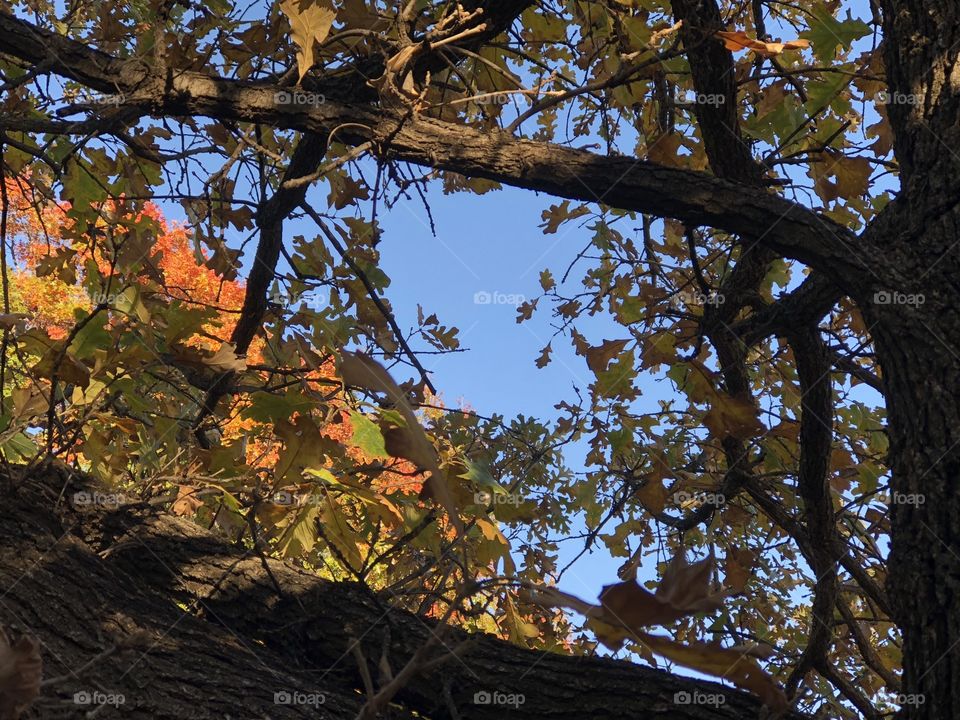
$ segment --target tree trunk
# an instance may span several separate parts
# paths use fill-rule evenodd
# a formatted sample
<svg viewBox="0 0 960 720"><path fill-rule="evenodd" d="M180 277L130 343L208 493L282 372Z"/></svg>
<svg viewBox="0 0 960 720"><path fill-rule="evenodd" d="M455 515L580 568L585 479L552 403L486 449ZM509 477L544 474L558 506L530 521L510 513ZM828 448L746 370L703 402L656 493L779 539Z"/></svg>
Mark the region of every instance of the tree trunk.
<svg viewBox="0 0 960 720"><path fill-rule="evenodd" d="M904 718L960 718L960 495L957 484L960 467L960 321L955 302L960 293L960 265L955 257L927 257L927 265L917 267L912 277L926 279L892 292L879 291L867 314L870 325L876 322L874 334L886 388L893 483L890 504L892 515L892 539L888 584L897 622L904 636ZM945 249L956 242L957 215L951 213L925 228L926 240L942 241ZM924 302L914 306L896 301L919 300L922 294Z"/></svg>
<svg viewBox="0 0 960 720"><path fill-rule="evenodd" d="M960 207L960 86L957 63L960 40L960 9L954 0L887 0L884 5L887 80L891 90L887 110L895 132L895 152L901 167L902 191L875 229L885 256L873 258L872 295L859 299L875 339L887 397L892 475L892 540L888 584L897 622L904 636L903 718L960 718L960 496L957 485L960 463L960 294Z"/></svg>

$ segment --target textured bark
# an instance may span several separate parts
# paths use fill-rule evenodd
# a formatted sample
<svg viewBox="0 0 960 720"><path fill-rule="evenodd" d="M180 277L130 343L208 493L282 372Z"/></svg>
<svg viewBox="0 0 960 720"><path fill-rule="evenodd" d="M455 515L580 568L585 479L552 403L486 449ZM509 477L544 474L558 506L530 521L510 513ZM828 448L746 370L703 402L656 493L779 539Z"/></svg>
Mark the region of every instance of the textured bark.
<svg viewBox="0 0 960 720"><path fill-rule="evenodd" d="M883 232L883 253L877 260L895 269L895 284L881 289L881 294L860 299L874 334L888 401L893 491L903 497L921 493L924 504L892 503L892 541L888 582L894 613L904 637L903 691L910 700L900 714L910 720L960 717L960 403L960 256L957 243L960 238L960 70L960 7L952 0L888 0L883 3L887 75L893 101L888 110L895 133L895 150L901 166L903 189L877 228ZM883 290L923 296L923 303L890 303ZM898 102L896 98L908 98L916 102Z"/></svg>
<svg viewBox="0 0 960 720"><path fill-rule="evenodd" d="M164 718L353 718L361 707L362 679L351 646L357 640L374 678L384 650L394 674L438 630L435 622L389 608L387 601L354 584L330 583L278 561L267 561L284 595L279 596L260 559L225 543L189 522L133 504L114 509L71 508L66 500L53 512L62 480L32 477L5 495L5 511L0 520L0 618L4 625L36 634L42 642L47 677L66 677L46 689L29 717L55 718L81 716L71 697L80 690L122 693L127 701L117 710L109 706L97 717ZM757 699L730 688L606 658L575 657L520 649L490 636L470 636L456 629L444 635L439 656L466 641L462 654L417 677L397 696L392 717L456 718L487 720L509 717L563 719L640 717L703 720L761 717ZM520 708L473 704L474 694L484 690L525 695ZM274 692L322 693L326 701L316 708L274 704ZM723 695L723 705L675 704L675 693ZM97 662L76 676L77 669L115 645L132 646ZM69 499L78 487L70 486L62 496Z"/></svg>

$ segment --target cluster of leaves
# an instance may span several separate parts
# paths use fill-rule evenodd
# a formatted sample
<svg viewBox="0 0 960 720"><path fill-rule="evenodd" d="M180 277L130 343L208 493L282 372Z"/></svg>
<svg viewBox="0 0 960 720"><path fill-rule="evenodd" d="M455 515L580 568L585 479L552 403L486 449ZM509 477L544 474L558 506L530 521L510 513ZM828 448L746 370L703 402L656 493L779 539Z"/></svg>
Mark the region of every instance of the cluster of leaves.
<svg viewBox="0 0 960 720"><path fill-rule="evenodd" d="M322 349L318 340L285 326L280 333L259 339L241 359L228 341L242 304L244 285L218 273L182 226L166 222L155 205L103 201L84 233L78 233L71 204L38 202L21 177L6 181L15 264L10 275L10 312L1 316L7 339L0 449L9 462L36 463L52 455L99 479L114 492L167 503L171 509L263 550L303 563L330 577L364 580L376 588L390 590L402 605L441 615L462 583L495 579L499 563L510 577L517 576L509 545L492 510L490 494L508 492L489 474L492 466L504 478L535 448L550 457L550 439L542 425L483 421L467 411L450 412L424 388L398 387L381 365L367 356ZM521 615L513 591L495 584L457 617L465 624L525 641L562 642L558 615L534 608ZM224 413L212 444L195 422L211 386L228 371L240 397ZM509 510L514 525L533 514L533 502ZM300 307L303 322L321 324L316 312ZM436 440L428 439L420 422L435 424ZM427 409L415 413L407 393ZM350 393L347 387L367 392L369 399Z"/></svg>

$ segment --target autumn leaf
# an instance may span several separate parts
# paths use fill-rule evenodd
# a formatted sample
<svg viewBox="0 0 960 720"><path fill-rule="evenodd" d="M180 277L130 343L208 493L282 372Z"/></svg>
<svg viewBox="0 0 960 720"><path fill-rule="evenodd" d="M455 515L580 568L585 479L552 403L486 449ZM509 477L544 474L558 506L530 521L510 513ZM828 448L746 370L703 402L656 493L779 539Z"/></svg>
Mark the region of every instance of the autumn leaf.
<svg viewBox="0 0 960 720"><path fill-rule="evenodd" d="M664 573L656 592L652 594L633 581L604 587L599 598L603 609L598 615L607 622L633 628L667 624L691 614L716 610L721 607L728 593L711 591L710 583L714 564L712 556L691 566L687 564L682 552L678 552Z"/></svg>
<svg viewBox="0 0 960 720"><path fill-rule="evenodd" d="M337 549L350 568L357 570L362 567L363 562L360 548L362 540L358 533L350 526L346 519L347 515L338 501L329 493L325 493L320 519L323 537Z"/></svg>
<svg viewBox="0 0 960 720"><path fill-rule="evenodd" d="M541 594L538 601L559 604L576 610L599 622L595 629L605 644L615 647L633 632L640 628L671 623L683 617L700 612L711 612L720 608L729 593L712 589L710 584L715 562L712 556L692 565L688 565L681 550L674 557L664 573L655 593L651 593L633 580L603 587L599 606L590 605L554 590L537 589Z"/></svg>
<svg viewBox="0 0 960 720"><path fill-rule="evenodd" d="M235 347L232 343L223 343L212 356L203 359L203 363L210 368L223 372L243 372L246 368L246 363L244 359L236 354Z"/></svg>
<svg viewBox="0 0 960 720"><path fill-rule="evenodd" d="M326 0L281 0L280 8L290 23L292 39L298 46L297 60L299 75L298 82L302 79L314 64L314 44L323 42L328 35L336 16L336 12Z"/></svg>
<svg viewBox="0 0 960 720"><path fill-rule="evenodd" d="M724 40L725 47L732 51L749 50L763 57L772 57L782 54L785 50L804 49L810 47L810 41L805 39L799 39L786 42L766 42L750 37L743 31L717 31L716 35Z"/></svg>
<svg viewBox="0 0 960 720"><path fill-rule="evenodd" d="M44 383L45 387L41 387L36 383L31 383L24 387L14 388L12 392L14 419L23 420L38 415L45 411L49 405L49 383Z"/></svg>
<svg viewBox="0 0 960 720"><path fill-rule="evenodd" d="M548 292L552 290L556 287L556 282L550 270L543 270L540 274L540 285L544 292Z"/></svg>
<svg viewBox="0 0 960 720"><path fill-rule="evenodd" d="M198 496L196 488L188 485L177 485L177 496L170 509L173 514L183 516L193 516L203 505L202 499Z"/></svg>
<svg viewBox="0 0 960 720"><path fill-rule="evenodd" d="M741 440L746 440L763 433L765 428L758 418L755 405L749 398L740 396L733 396L720 392L716 392L711 399L711 406L704 419L704 424L710 431L713 436L720 438L731 437Z"/></svg>
<svg viewBox="0 0 960 720"><path fill-rule="evenodd" d="M33 366L32 373L37 377L51 379L55 377L62 382L78 385L83 388L87 387L90 381L90 369L72 356L69 352L64 352L60 346L53 346L48 350L37 364Z"/></svg>
<svg viewBox="0 0 960 720"><path fill-rule="evenodd" d="M680 643L668 638L641 633L638 639L657 654L686 667L703 673L723 678L757 695L767 707L778 712L787 709L787 700L783 691L771 677L761 669L750 653L699 642Z"/></svg>
<svg viewBox="0 0 960 720"><path fill-rule="evenodd" d="M570 211L570 200L565 200L559 204L553 205L547 210L543 211L541 217L543 221L540 226L543 230L544 234L553 234L557 232L561 224L569 220L585 215L589 214L590 210L586 205L580 205Z"/></svg>
<svg viewBox="0 0 960 720"><path fill-rule="evenodd" d="M608 340L597 346L588 348L585 352L586 359L588 366L596 375L606 371L611 360L622 352L630 341L628 340Z"/></svg>
<svg viewBox="0 0 960 720"><path fill-rule="evenodd" d="M540 355L536 361L536 366L539 368L544 368L550 361L550 357L552 350L551 343L548 343L543 349Z"/></svg>
<svg viewBox="0 0 960 720"><path fill-rule="evenodd" d="M353 444L360 448L366 455L372 458L388 457L382 432L376 424L364 415L359 413L351 413L350 420L353 431L352 440Z"/></svg>
<svg viewBox="0 0 960 720"><path fill-rule="evenodd" d="M617 650L627 639L637 640L654 652L686 667L726 679L760 697L767 706L778 711L786 708L786 697L774 680L762 670L753 658L754 650L733 649L699 642L681 643L671 639L648 634L642 628L671 622L691 614L719 609L728 593L711 590L711 581L714 565L713 556L691 565L687 564L682 551L676 554L664 573L656 593L650 593L633 580L604 587L600 597L600 605L592 605L552 587L530 587L527 592L531 601L547 606L568 607L588 617L588 625L607 646Z"/></svg>
<svg viewBox="0 0 960 720"><path fill-rule="evenodd" d="M647 154L647 159L657 164L676 167L682 165L679 159L679 150L683 142L683 136L678 133L670 133L672 134L663 135L658 138L648 147Z"/></svg>
<svg viewBox="0 0 960 720"><path fill-rule="evenodd" d="M646 509L652 514L657 515L663 512L669 495L669 492L660 479L656 477L650 476L640 489L636 491L635 496L643 506Z"/></svg>
<svg viewBox="0 0 960 720"><path fill-rule="evenodd" d="M740 549L732 548L727 553L725 564L726 573L724 583L733 592L740 593L744 591L752 575L752 570L757 558L753 551L747 548Z"/></svg>

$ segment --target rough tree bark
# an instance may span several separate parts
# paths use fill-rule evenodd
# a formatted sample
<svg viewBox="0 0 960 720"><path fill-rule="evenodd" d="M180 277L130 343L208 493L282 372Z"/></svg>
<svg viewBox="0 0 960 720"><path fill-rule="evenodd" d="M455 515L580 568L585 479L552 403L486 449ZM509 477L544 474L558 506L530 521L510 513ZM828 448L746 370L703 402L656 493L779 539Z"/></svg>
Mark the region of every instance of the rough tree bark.
<svg viewBox="0 0 960 720"><path fill-rule="evenodd" d="M902 192L873 229L883 252L870 260L879 283L873 293L859 298L875 339L887 397L894 492L905 498L922 493L925 503L894 502L888 584L896 620L904 635L904 693L918 700L903 707L902 718L960 718L960 493L957 485L960 472L960 313L956 312L960 295L960 122L960 46L960 7L951 0L887 0L884 4L887 79L891 90L890 118L895 131L895 152L901 167ZM890 302L889 291L924 297L922 303Z"/></svg>
<svg viewBox="0 0 960 720"><path fill-rule="evenodd" d="M5 511L0 518L0 619L3 625L35 634L42 643L47 678L63 678L47 686L28 718L76 718L84 709L73 702L74 692L123 693L126 702L117 707L105 705L97 717L222 719L355 718L363 703L363 680L353 645L357 646L375 679L383 656L394 673L438 631L435 623L389 607L388 601L354 584L328 582L278 561L265 560L232 546L191 523L138 504L109 509L92 506L74 507L70 499L81 486L52 473L4 482ZM471 636L457 630L444 634L435 654L448 660L415 677L398 695L390 716L490 720L508 717L563 719L640 717L703 720L761 717L761 704L750 695L712 682L694 680L608 658L571 656L524 650L490 636ZM520 707L473 704L474 693L485 690L525 695ZM321 705L276 705L273 695L283 692L325 697ZM720 706L675 704L675 693L722 695Z"/></svg>

